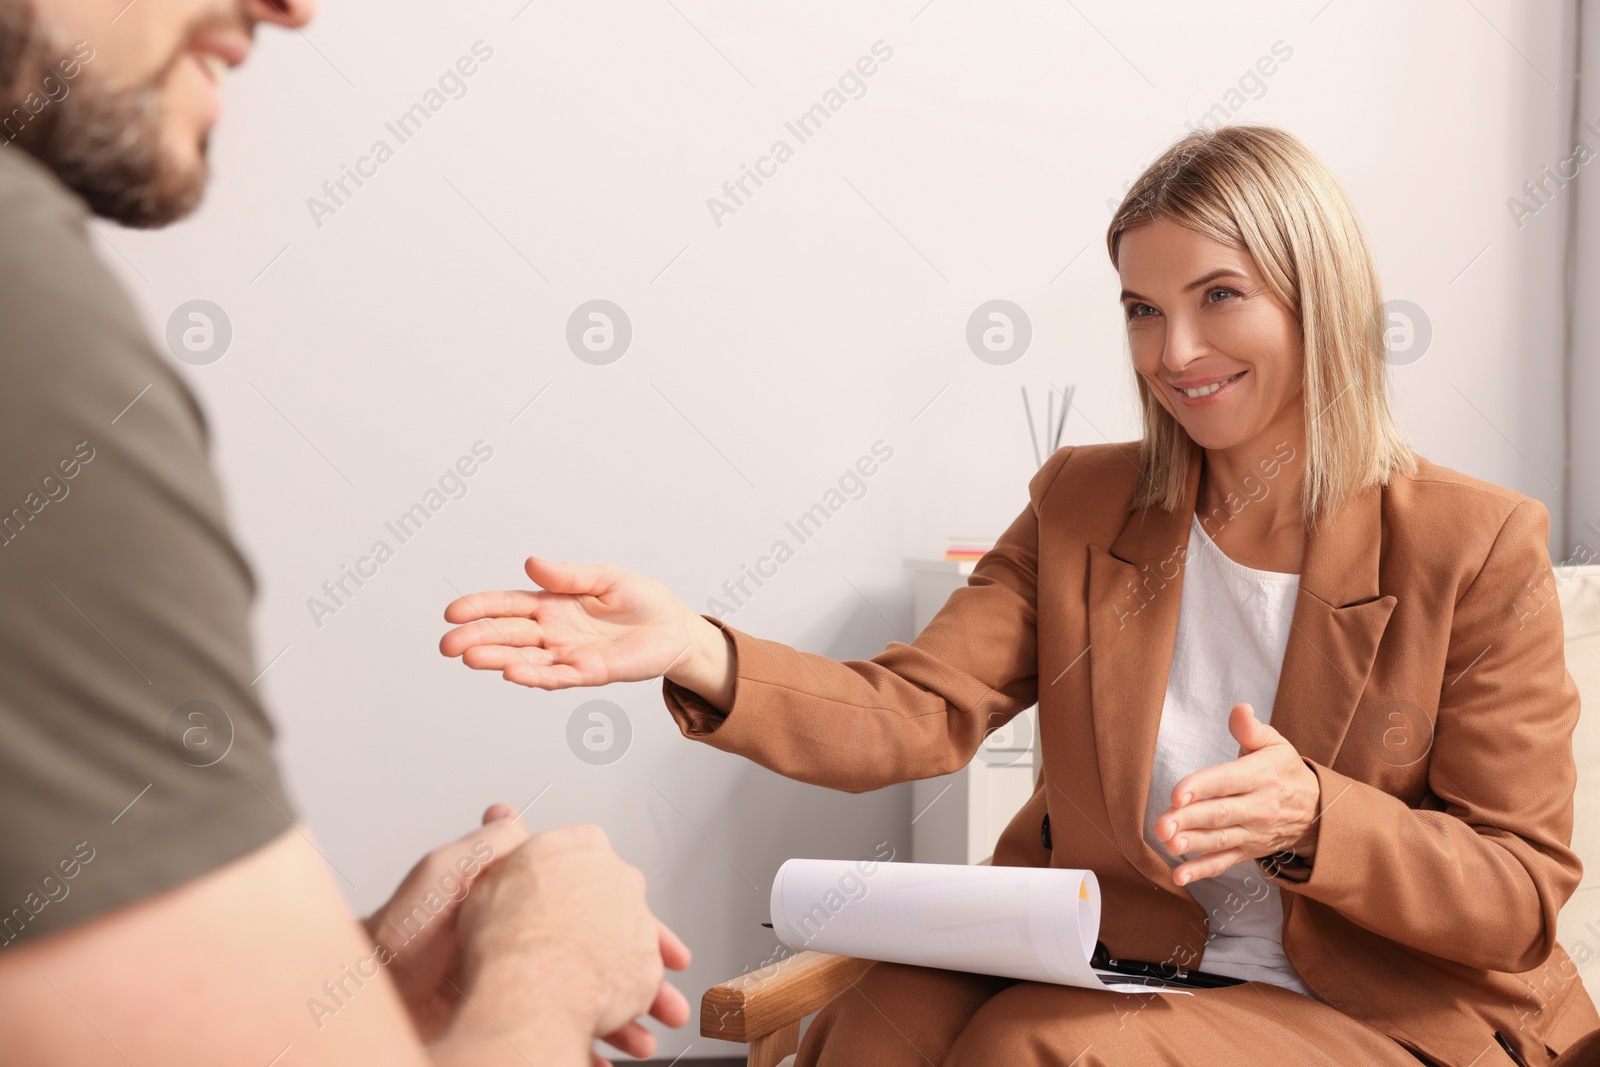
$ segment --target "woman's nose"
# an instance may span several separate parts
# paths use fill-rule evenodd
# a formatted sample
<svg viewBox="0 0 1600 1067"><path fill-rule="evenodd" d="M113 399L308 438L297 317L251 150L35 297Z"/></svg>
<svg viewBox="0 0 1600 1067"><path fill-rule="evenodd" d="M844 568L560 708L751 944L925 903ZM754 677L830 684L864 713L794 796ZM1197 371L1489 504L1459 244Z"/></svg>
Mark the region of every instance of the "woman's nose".
<svg viewBox="0 0 1600 1067"><path fill-rule="evenodd" d="M1178 318L1169 318L1163 347L1162 364L1171 371L1180 372L1207 351L1207 345L1199 329L1195 325Z"/></svg>

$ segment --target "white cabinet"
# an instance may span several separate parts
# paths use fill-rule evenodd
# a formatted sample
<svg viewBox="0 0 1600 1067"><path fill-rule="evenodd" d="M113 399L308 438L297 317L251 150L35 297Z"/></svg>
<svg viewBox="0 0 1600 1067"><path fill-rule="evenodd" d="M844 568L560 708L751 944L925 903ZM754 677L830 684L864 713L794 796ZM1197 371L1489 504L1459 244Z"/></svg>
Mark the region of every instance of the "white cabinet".
<svg viewBox="0 0 1600 1067"><path fill-rule="evenodd" d="M970 764L955 773L913 783L912 860L916 862L974 864L991 855L1000 833L1033 793L1037 769L1036 705L1021 712L1005 726L989 735ZM966 584L976 561L906 560L915 577L914 624L919 633L945 603L952 591Z"/></svg>

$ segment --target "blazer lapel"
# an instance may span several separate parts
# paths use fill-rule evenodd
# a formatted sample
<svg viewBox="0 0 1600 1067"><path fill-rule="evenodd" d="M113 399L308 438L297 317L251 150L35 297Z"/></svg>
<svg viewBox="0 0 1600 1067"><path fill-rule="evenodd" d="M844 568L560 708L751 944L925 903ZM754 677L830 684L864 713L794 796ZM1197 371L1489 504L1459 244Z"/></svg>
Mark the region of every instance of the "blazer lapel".
<svg viewBox="0 0 1600 1067"><path fill-rule="evenodd" d="M1322 529L1307 538L1300 583L1270 724L1292 742L1301 756L1330 767L1342 744L1370 674L1380 642L1397 600L1393 595L1379 595L1379 567L1382 538L1382 489L1374 486L1360 493Z"/></svg>
<svg viewBox="0 0 1600 1067"><path fill-rule="evenodd" d="M1202 462L1198 448L1191 456L1185 501L1171 513L1154 506L1131 512L1128 521L1109 548L1089 547L1089 613L1091 712L1099 771L1116 846L1123 856L1156 885L1185 897L1186 891L1172 884L1170 868L1142 835L1158 729L1177 628L1184 562Z"/></svg>
<svg viewBox="0 0 1600 1067"><path fill-rule="evenodd" d="M1159 724L1177 629L1185 557L1203 460L1198 448L1192 456L1183 503L1169 513L1156 506L1134 511L1109 548L1088 547L1091 714L1099 771L1116 845L1124 857L1160 887L1183 896L1187 891L1173 885L1165 859L1144 841L1143 828ZM1300 583L1270 722L1304 757L1331 766L1352 720L1397 598L1380 594L1378 568L1382 537L1382 490L1376 486L1361 493L1322 529L1307 538Z"/></svg>

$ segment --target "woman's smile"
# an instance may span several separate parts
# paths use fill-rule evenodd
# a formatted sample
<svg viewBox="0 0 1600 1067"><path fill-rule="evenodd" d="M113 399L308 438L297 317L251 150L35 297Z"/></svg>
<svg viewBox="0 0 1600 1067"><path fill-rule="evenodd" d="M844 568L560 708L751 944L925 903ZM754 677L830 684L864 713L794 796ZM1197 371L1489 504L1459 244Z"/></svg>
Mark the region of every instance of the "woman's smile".
<svg viewBox="0 0 1600 1067"><path fill-rule="evenodd" d="M1190 407L1202 407L1220 402L1248 372L1243 370L1230 375L1187 379L1168 384L1181 402Z"/></svg>

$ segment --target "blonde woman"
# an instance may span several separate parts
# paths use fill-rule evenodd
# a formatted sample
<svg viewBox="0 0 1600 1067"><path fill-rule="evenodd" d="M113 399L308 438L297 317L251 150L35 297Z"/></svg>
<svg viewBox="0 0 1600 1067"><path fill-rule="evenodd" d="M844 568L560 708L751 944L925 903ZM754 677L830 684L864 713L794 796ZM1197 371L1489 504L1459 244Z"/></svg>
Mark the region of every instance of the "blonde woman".
<svg viewBox="0 0 1600 1067"><path fill-rule="evenodd" d="M800 780L855 792L951 772L970 761L986 733L1038 702L1043 784L998 841L994 864L1093 868L1104 892L1102 938L1113 957L1243 980L1181 997L1131 996L882 963L816 1017L801 1046L799 1064L1193 1064L1542 1065L1600 1023L1572 961L1556 942L1556 913L1580 882L1580 864L1571 848L1577 691L1564 665L1560 613L1518 611L1523 589L1550 577L1547 510L1537 501L1432 464L1410 451L1389 410L1379 279L1351 205L1324 165L1292 135L1271 127L1237 126L1185 136L1138 179L1107 231L1145 423L1140 442L1062 448L1031 478L1029 503L913 643L893 642L874 659L838 662L749 635L690 609L658 582L617 568L528 560L527 573L543 590L480 594L451 603L442 651L519 684L548 690L664 676L664 700L685 735Z"/></svg>

